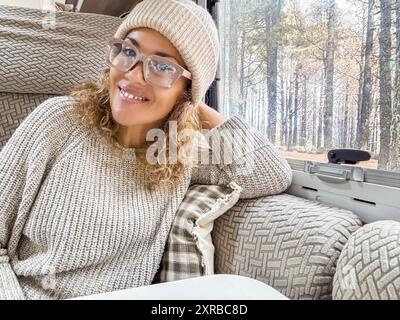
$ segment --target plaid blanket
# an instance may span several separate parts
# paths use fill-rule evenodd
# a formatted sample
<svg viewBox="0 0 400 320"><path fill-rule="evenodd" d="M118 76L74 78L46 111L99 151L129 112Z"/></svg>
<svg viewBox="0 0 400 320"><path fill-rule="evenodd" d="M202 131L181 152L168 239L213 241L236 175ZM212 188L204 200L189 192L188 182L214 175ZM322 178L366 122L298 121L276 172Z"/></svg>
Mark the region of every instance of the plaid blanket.
<svg viewBox="0 0 400 320"><path fill-rule="evenodd" d="M214 263L213 259L214 249L211 237L211 233L213 225L213 221L223 214L233 206L238 201L241 189L236 183L232 182L229 186L207 185L194 185L190 186L182 202L177 211L166 245L163 257L158 271L152 283L171 281L201 276L214 273Z"/></svg>

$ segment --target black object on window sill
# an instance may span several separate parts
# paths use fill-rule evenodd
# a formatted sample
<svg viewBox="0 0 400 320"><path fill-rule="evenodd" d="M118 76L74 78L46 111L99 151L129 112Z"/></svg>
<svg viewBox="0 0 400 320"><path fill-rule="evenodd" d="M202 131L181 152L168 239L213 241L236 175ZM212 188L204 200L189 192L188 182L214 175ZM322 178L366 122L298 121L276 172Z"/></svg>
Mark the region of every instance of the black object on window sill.
<svg viewBox="0 0 400 320"><path fill-rule="evenodd" d="M342 164L356 164L360 161L366 161L370 160L371 156L369 152L361 150L353 149L333 149L335 150L330 150L328 153L328 157L329 163Z"/></svg>

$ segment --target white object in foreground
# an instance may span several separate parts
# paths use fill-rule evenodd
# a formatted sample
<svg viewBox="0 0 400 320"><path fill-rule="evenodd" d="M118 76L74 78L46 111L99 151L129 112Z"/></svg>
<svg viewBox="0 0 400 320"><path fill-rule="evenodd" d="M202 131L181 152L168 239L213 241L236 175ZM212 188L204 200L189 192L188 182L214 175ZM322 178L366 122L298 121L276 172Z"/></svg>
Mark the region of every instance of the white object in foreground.
<svg viewBox="0 0 400 320"><path fill-rule="evenodd" d="M74 300L80 299L87 300L287 300L289 299L276 290L260 281L250 278L236 275L218 274L193 278L156 284L129 289L75 298Z"/></svg>

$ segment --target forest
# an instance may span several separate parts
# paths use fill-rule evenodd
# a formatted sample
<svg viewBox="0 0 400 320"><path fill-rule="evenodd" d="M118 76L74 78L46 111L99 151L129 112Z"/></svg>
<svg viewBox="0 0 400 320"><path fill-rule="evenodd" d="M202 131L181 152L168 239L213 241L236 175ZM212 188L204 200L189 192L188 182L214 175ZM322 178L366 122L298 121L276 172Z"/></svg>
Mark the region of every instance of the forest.
<svg viewBox="0 0 400 320"><path fill-rule="evenodd" d="M400 0L220 0L217 17L221 44L221 61L219 69L219 106L222 113L229 116L238 114L263 133L281 150L287 153L298 152L309 155L321 155L334 148L347 148L367 150L375 161L375 168L400 172Z"/></svg>

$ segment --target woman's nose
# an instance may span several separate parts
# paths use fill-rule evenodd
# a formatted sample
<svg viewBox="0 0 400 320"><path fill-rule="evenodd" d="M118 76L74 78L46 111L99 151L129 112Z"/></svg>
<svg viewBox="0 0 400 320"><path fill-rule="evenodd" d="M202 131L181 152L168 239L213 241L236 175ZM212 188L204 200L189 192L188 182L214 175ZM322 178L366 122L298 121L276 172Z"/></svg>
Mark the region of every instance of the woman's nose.
<svg viewBox="0 0 400 320"><path fill-rule="evenodd" d="M143 85L143 86L146 85L146 82L144 78L144 73L143 62L139 61L136 65L132 67L130 71L127 72L127 78L130 80L135 81Z"/></svg>

